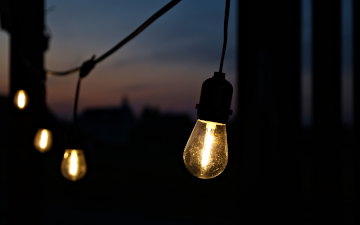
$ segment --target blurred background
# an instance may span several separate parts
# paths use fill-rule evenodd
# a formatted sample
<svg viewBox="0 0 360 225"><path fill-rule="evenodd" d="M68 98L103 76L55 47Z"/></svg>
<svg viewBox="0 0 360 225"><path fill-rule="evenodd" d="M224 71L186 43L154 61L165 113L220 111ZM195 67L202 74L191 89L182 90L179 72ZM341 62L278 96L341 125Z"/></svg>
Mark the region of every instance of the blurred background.
<svg viewBox="0 0 360 225"><path fill-rule="evenodd" d="M45 75L44 70L48 69L61 71L78 66L93 55L99 56L128 34L169 1L159 0L107 1L82 1L47 0L29 1L0 0L1 31L0 36L0 224L189 224L200 225L225 224L359 224L359 144L359 68L356 62L360 52L358 41L359 3L353 0L332 0L326 1L304 0L231 0L228 46L223 70L234 88L232 107L233 113L227 126L229 150L229 162L224 172L214 179L202 180L191 175L185 168L182 157L184 148L197 119L195 106L199 100L202 82L217 71L221 54L225 1L213 0L182 1L119 51L95 67L91 74L83 80L80 93L78 123L81 130L88 170L84 179L74 182L64 179L60 171L68 131L71 125L77 74L66 76ZM36 130L45 119L54 132L53 148L47 153L38 153L32 145ZM26 111L18 112L13 103L15 92L21 88L27 89L31 103Z"/></svg>

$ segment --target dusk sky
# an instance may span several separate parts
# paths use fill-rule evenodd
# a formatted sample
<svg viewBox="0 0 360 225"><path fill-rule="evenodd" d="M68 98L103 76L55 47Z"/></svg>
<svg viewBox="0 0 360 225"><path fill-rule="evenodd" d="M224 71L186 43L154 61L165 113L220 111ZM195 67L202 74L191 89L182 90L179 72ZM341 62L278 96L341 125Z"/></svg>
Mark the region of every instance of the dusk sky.
<svg viewBox="0 0 360 225"><path fill-rule="evenodd" d="M146 106L153 106L167 112L185 112L195 118L196 114L195 106L198 102L202 82L218 70L220 59L223 36L224 0L183 0L177 5L128 44L105 61L99 64L93 71L82 83L80 98L80 111L87 108L100 107L110 107L120 105L124 96L128 97L137 114ZM65 70L79 65L94 54L99 56L130 33L154 13L169 1L165 0L124 0L120 1L112 0L79 0L75 1L55 0L47 0L46 5L47 12L46 19L47 31L51 35L50 46L45 56L45 64L47 69L58 70ZM64 77L49 76L47 80L47 102L54 113L63 118L70 116L73 103L77 74ZM236 33L237 1L233 0L230 13L228 46L224 68L227 78L234 85L236 95ZM0 30L0 94L4 95L8 93L9 80L8 69L8 34ZM233 99L232 109L235 110L235 95Z"/></svg>

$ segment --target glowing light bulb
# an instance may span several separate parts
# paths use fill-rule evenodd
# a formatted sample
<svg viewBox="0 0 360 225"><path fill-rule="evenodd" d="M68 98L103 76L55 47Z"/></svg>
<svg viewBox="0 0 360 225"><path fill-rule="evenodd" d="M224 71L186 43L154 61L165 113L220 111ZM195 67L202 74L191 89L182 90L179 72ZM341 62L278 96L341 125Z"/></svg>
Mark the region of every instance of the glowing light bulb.
<svg viewBox="0 0 360 225"><path fill-rule="evenodd" d="M72 181L76 181L84 177L87 171L87 167L83 150L79 149L66 149L64 155L64 157L61 164L61 171L63 176L67 179Z"/></svg>
<svg viewBox="0 0 360 225"><path fill-rule="evenodd" d="M14 100L15 105L21 110L25 109L27 107L28 103L28 98L27 93L23 90L18 90L15 95Z"/></svg>
<svg viewBox="0 0 360 225"><path fill-rule="evenodd" d="M34 139L34 146L38 151L43 153L49 151L52 145L52 133L50 130L46 129L38 129Z"/></svg>
<svg viewBox="0 0 360 225"><path fill-rule="evenodd" d="M199 178L206 179L214 178L223 172L227 164L228 158L228 152L227 139L226 126L225 124L201 120L197 120L196 124L186 145L183 155L184 162L186 167L190 173Z"/></svg>

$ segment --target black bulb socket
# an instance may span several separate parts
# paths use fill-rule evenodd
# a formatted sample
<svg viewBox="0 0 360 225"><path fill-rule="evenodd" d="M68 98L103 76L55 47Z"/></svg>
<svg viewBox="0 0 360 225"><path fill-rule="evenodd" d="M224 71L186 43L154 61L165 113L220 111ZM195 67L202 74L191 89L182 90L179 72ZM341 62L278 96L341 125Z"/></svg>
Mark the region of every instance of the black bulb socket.
<svg viewBox="0 0 360 225"><path fill-rule="evenodd" d="M199 119L209 121L221 123L227 124L229 117L232 113L231 108L230 110L233 91L233 88L230 82L225 79L225 74L220 72L215 72L214 76L204 81L202 85L200 100L199 104L196 105L198 117Z"/></svg>
<svg viewBox="0 0 360 225"><path fill-rule="evenodd" d="M76 126L72 126L69 132L68 133L66 144L65 148L68 149L84 149L84 139L83 134L80 129Z"/></svg>

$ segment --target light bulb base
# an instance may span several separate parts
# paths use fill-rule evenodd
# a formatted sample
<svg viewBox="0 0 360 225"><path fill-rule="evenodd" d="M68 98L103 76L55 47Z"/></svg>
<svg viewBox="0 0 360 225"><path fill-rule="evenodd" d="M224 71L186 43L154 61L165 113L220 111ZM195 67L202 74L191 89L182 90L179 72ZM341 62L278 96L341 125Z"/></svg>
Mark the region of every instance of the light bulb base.
<svg viewBox="0 0 360 225"><path fill-rule="evenodd" d="M233 88L230 82L225 79L225 74L220 72L215 72L214 76L204 81L202 85L200 100L199 104L196 105L198 116L199 119L209 121L221 123L227 124L229 117L232 113L231 108L230 110L232 97Z"/></svg>
<svg viewBox="0 0 360 225"><path fill-rule="evenodd" d="M84 149L84 142L82 133L80 129L76 126L72 126L69 131L68 134L66 144L66 149Z"/></svg>

